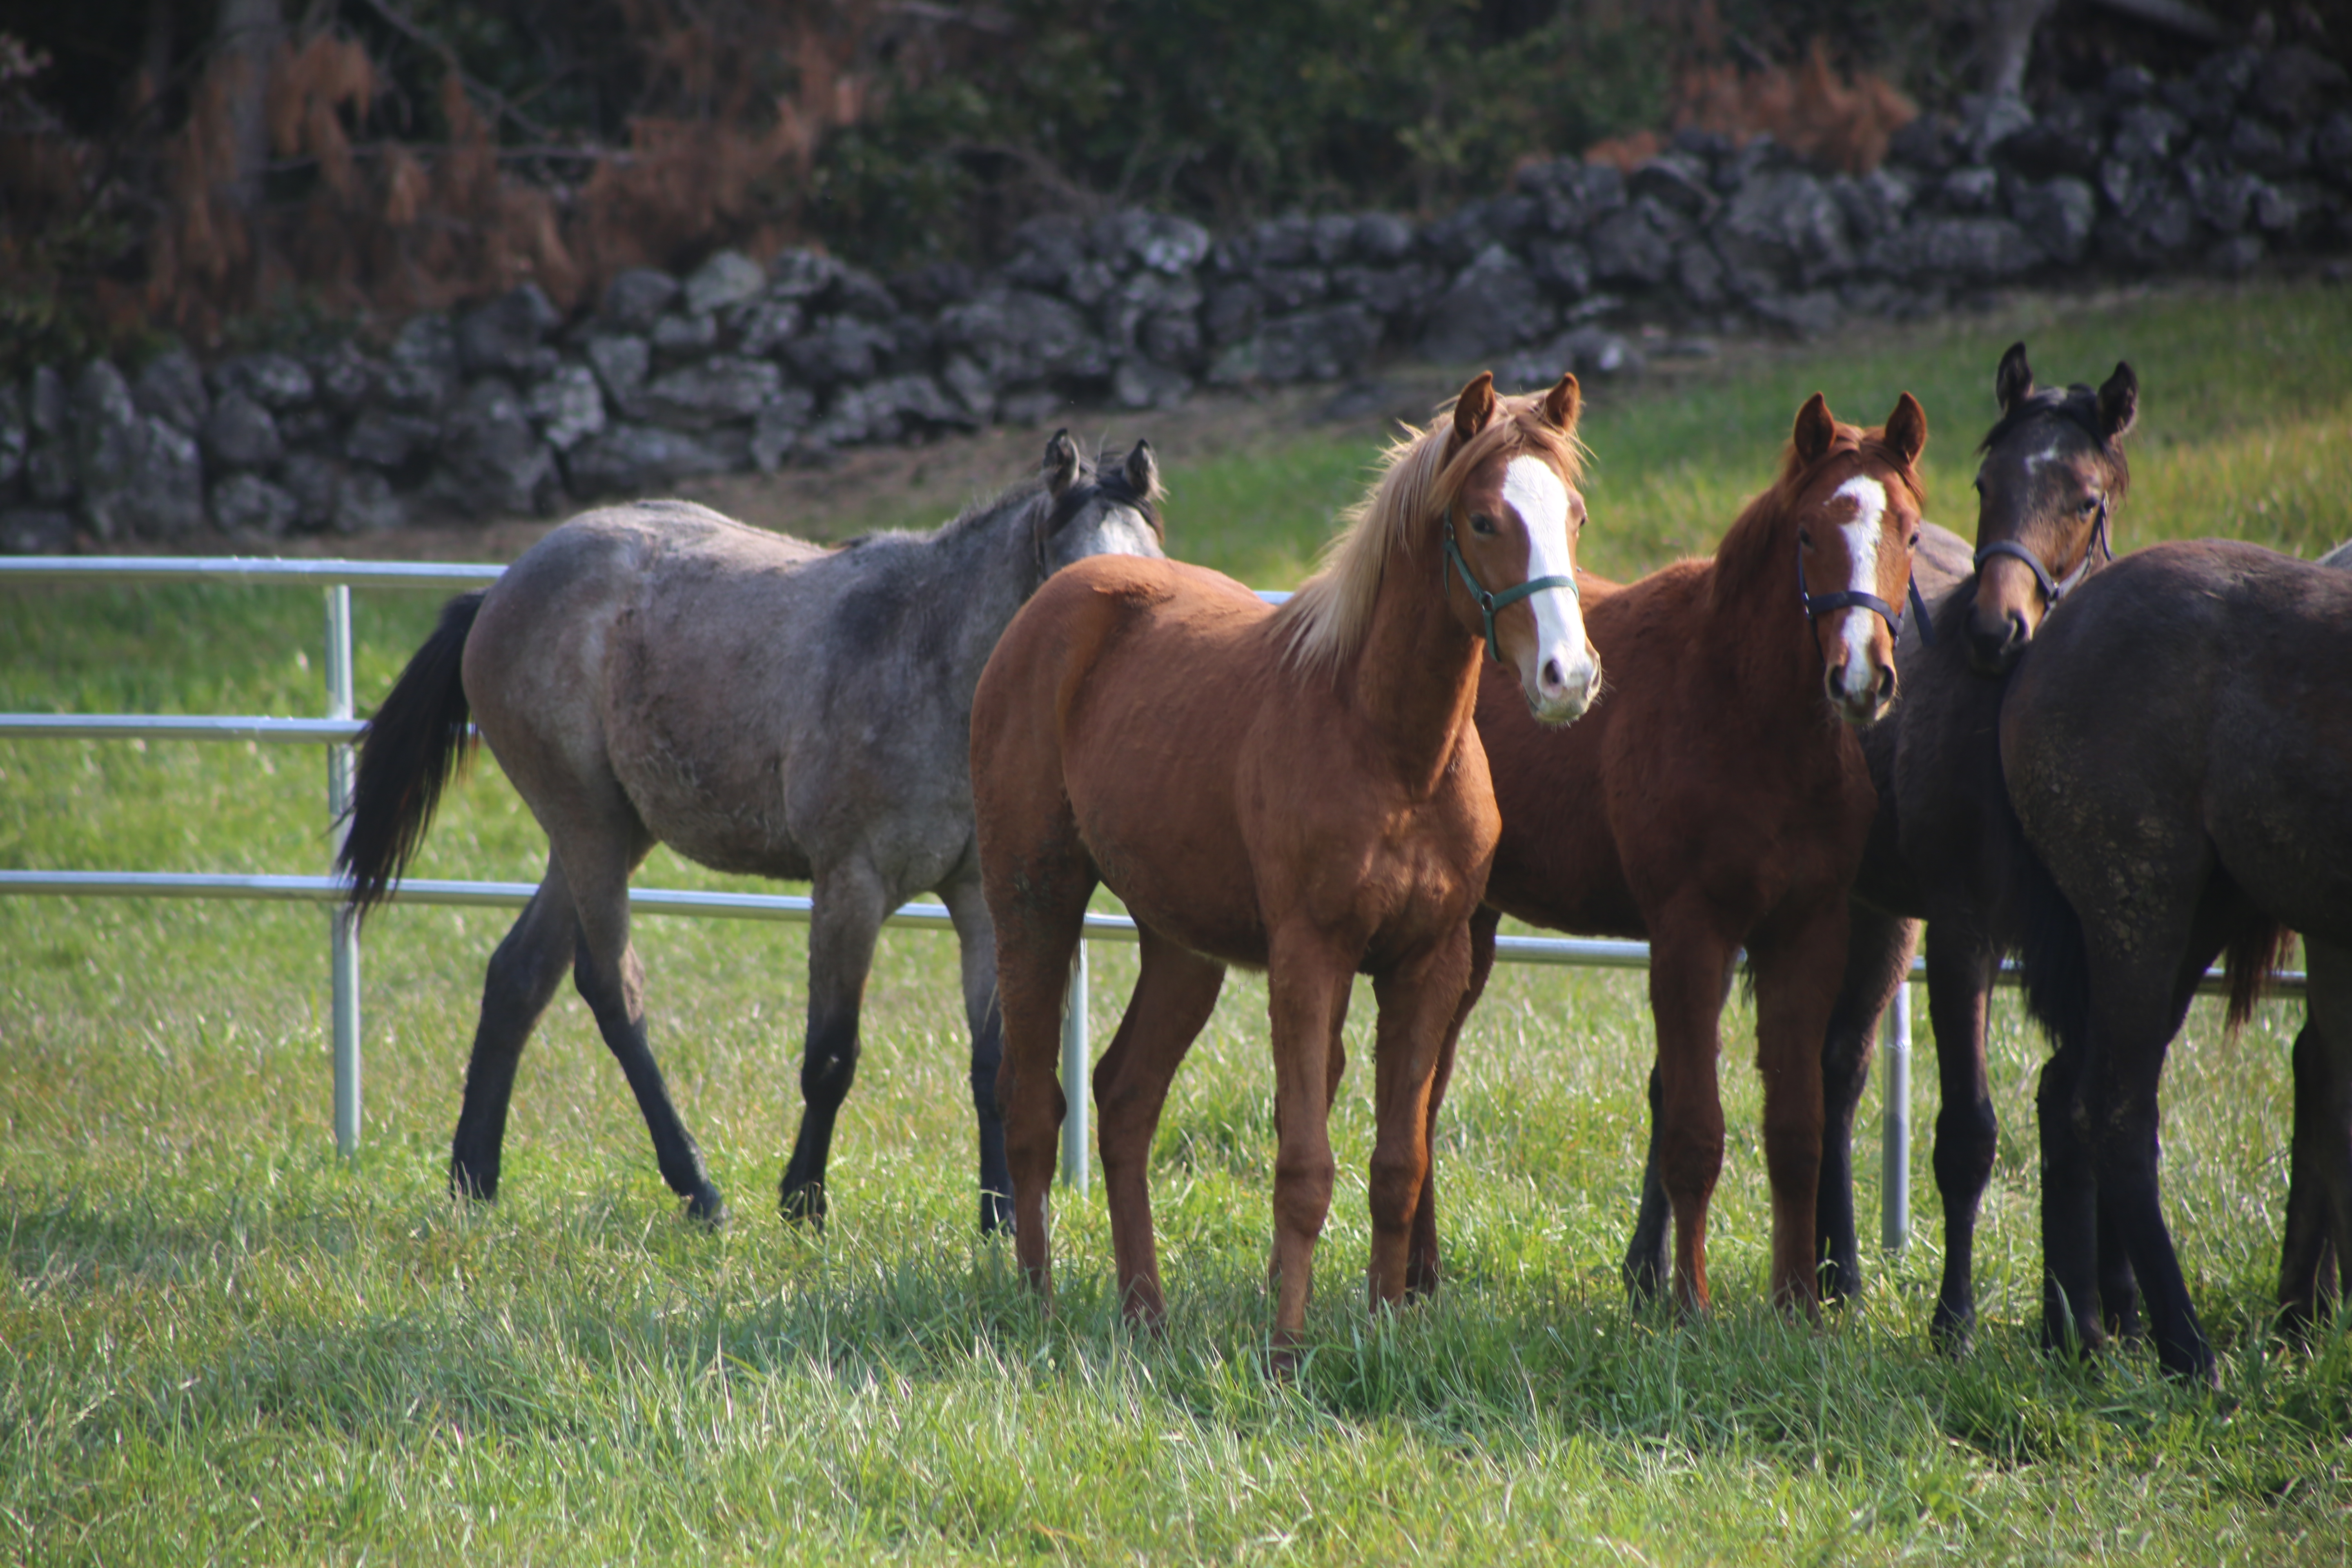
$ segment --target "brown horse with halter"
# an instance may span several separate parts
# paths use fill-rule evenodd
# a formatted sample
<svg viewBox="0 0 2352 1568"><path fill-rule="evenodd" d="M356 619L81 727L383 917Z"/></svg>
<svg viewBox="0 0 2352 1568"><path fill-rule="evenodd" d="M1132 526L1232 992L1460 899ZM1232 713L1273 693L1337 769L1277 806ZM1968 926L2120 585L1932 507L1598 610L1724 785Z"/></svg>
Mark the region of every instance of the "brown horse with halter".
<svg viewBox="0 0 2352 1568"><path fill-rule="evenodd" d="M1601 675L1580 617L1571 551L1582 521L1573 376L1538 397L1498 399L1484 374L1465 386L1442 425L1402 441L1318 572L1279 609L1220 574L1174 562L1086 563L1057 575L1013 621L983 673L973 708L971 763L983 888L995 925L1005 1050L1000 1079L1019 1260L1034 1285L1050 1292L1048 1190L1066 1099L1055 1073L1059 1016L1087 900L1098 882L1118 893L1139 926L1140 973L1128 1010L1092 1076L1109 1215L1124 1308L1147 1323L1164 1316L1146 1175L1150 1142L1174 1071L1211 1013L1228 964L1267 971L1277 1136L1273 1265L1276 1363L1287 1363L1302 1334L1313 1251L1335 1181L1327 1117L1345 1062L1340 1033L1354 974L1370 974L1376 997L1377 1146L1370 1161L1371 1300L1393 1303L1407 1288L1406 1250L1429 1169L1427 1133L1440 1058L1468 1003L1470 931L1500 828L1474 711L1484 659L1507 665L1526 724L1565 724L1589 706Z"/></svg>
<svg viewBox="0 0 2352 1568"><path fill-rule="evenodd" d="M1799 411L1780 477L1734 521L1711 560L1681 562L1614 591L1588 592L1588 627L1611 675L1608 693L1573 730L1551 731L1529 723L1491 670L1476 706L1504 826L1475 936L1475 997L1491 963L1497 912L1573 932L1648 938L1658 1056L1652 1084L1654 1161L1672 1211L1675 1297L1686 1311L1706 1307L1705 1219L1723 1156L1724 1126L1717 1073L1720 1013L1740 950L1752 963L1773 1220L1771 1289L1775 1301L1811 1310L1816 1300L1814 1226L1823 1125L1822 1043L1845 964L1849 895L1878 802L1854 731L1883 715L1896 694L1895 657L1920 526L1924 411L1906 392L1880 430L1840 424L1818 393ZM1417 1284L1435 1282L1434 1201L1418 1205L1412 1266ZM1645 1295L1661 1282L1634 1258L1628 1278Z"/></svg>

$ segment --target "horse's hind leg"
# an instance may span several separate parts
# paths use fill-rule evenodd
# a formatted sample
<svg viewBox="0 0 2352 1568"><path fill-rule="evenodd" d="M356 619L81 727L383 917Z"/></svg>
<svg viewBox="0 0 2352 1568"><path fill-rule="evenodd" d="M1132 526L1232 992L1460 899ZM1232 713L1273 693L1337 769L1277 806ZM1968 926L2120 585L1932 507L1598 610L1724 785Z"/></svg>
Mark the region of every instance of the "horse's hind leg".
<svg viewBox="0 0 2352 1568"><path fill-rule="evenodd" d="M1649 1122L1636 1221L1622 1267L1622 1278L1632 1304L1638 1309L1655 1303L1672 1278L1674 1205L1662 1173L1662 1152L1665 1120L1664 1078L1660 1062L1654 1060L1645 1087ZM1728 994L1733 971L1727 961L1715 993L1717 1014ZM1658 994L1654 966L1652 988L1653 1011L1656 1013Z"/></svg>
<svg viewBox="0 0 2352 1568"><path fill-rule="evenodd" d="M1851 906L1845 966L1822 1046L1824 1122L1821 1169L1817 1184L1815 1231L1816 1272L1824 1300L1835 1302L1859 1296L1863 1284L1853 1206L1852 1150L1853 1122L1867 1083L1881 1017L1906 975L1917 926L1856 902Z"/></svg>
<svg viewBox="0 0 2352 1568"><path fill-rule="evenodd" d="M2283 1329L2299 1339L2333 1314L2352 1278L2352 950L2306 937L2310 1015L2294 1047L2294 1102L2290 1184L2280 1286Z"/></svg>
<svg viewBox="0 0 2352 1568"><path fill-rule="evenodd" d="M499 1186L504 1130L519 1060L528 1038L562 980L573 953L578 931L574 904L560 864L551 854L541 884L490 958L451 1152L449 1181L452 1196L494 1199Z"/></svg>
<svg viewBox="0 0 2352 1568"><path fill-rule="evenodd" d="M637 1100L651 1136L660 1173L671 1190L686 1199L689 1216L714 1226L725 1218L724 1200L710 1181L697 1143L682 1125L648 1044L644 997L644 969L631 943L627 879L651 846L653 838L632 819L625 832L609 830L588 841L559 847L575 898L579 923L573 969L574 983Z"/></svg>
<svg viewBox="0 0 2352 1568"><path fill-rule="evenodd" d="M1140 962L1137 985L1109 1046L1091 1074L1108 1206L1123 1308L1129 1318L1155 1327L1164 1320L1165 1305L1156 1253L1148 1175L1150 1146L1175 1071L1213 1010L1224 974L1223 966L1171 942L1148 924L1139 927Z"/></svg>
<svg viewBox="0 0 2352 1568"><path fill-rule="evenodd" d="M1378 1010L1374 1058L1377 1139L1369 1173L1368 1196L1372 1226L1370 1289L1372 1306L1393 1305L1407 1294L1417 1204L1433 1184L1430 1133L1435 1079L1461 1018L1472 966L1467 929L1456 929L1408 969L1391 969L1373 980Z"/></svg>
<svg viewBox="0 0 2352 1568"><path fill-rule="evenodd" d="M1981 932L1948 917L1930 923L1927 942L1928 1008L1940 1086L1932 1163L1944 1211L1945 1260L1930 1331L1936 1345L1955 1355L1968 1351L1974 1331L1973 1242L1982 1199L1998 1155L1999 1120L1991 1099L1985 1054L1988 1001L2000 954Z"/></svg>
<svg viewBox="0 0 2352 1568"><path fill-rule="evenodd" d="M1013 1229L1012 1187L1005 1152L1003 1125L996 1096L1003 1050L1002 1017L996 996L996 952L993 931L976 877L940 889L959 936L961 986L972 1043L969 1079L977 1128L980 1231L984 1235Z"/></svg>
<svg viewBox="0 0 2352 1568"><path fill-rule="evenodd" d="M854 1079L859 1055L859 1016L879 930L893 903L879 874L863 861L853 860L820 869L812 889L808 1022L801 1079L804 1108L794 1147L780 1184L780 1209L788 1221L805 1220L821 1228L825 1210L824 1181L835 1121Z"/></svg>
<svg viewBox="0 0 2352 1568"><path fill-rule="evenodd" d="M1468 1016L1483 994L1494 963L1499 912L1483 904L1470 919L1470 973L1466 987L1443 1041L1430 1090L1425 1133L1430 1158L1420 1194L1413 1210L1412 1237L1406 1263L1406 1293L1410 1299L1433 1294L1440 1281L1441 1261L1436 1215L1434 1166L1435 1128L1456 1058L1460 1037Z"/></svg>

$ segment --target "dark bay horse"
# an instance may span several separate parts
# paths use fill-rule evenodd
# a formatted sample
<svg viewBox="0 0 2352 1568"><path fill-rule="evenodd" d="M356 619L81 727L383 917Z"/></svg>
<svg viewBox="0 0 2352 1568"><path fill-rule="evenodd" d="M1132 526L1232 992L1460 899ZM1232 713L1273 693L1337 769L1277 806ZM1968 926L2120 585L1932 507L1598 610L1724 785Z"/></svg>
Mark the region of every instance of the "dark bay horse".
<svg viewBox="0 0 2352 1568"><path fill-rule="evenodd" d="M2305 937L2311 1021L2296 1045L2294 1155L2280 1293L2288 1321L2306 1322L2347 1281L2322 1279L2325 1263L2352 1264L2352 574L2233 541L2158 543L2116 561L2042 627L2002 703L1999 740L2004 773L2024 834L2049 876L2028 920L2023 962L2029 1006L2061 1043L2042 1084L2046 1335L2095 1348L2104 1339L2097 1254L2110 1231L2129 1261L2163 1366L2177 1376L2211 1378L2214 1364L2162 1216L2158 1182L2158 1089L2167 1050L2210 963L2229 953L2232 1022L2242 1018L2288 930Z"/></svg>
<svg viewBox="0 0 2352 1568"><path fill-rule="evenodd" d="M458 1195L495 1197L506 1115L521 1048L568 968L639 1101L664 1179L698 1218L718 1221L724 1205L671 1101L646 1040L643 969L629 941L628 879L657 841L708 867L814 882L803 1120L780 1192L784 1215L822 1223L830 1135L857 1061L859 1009L881 921L913 893L934 890L948 906L960 940L980 1150L982 1227L1003 1224L1009 1187L995 1104L994 943L980 888L967 763L971 692L1001 631L1046 577L1075 560L1105 552L1160 557L1157 466L1147 443L1098 471L1062 432L1048 445L1041 474L928 535L878 534L834 551L743 525L691 502L649 501L598 510L564 523L520 557L490 589L455 598L363 732L350 834L339 858L361 911L385 898L422 839L444 784L463 758L468 714L551 838L543 883L491 958L451 1157L450 1185Z"/></svg>
<svg viewBox="0 0 2352 1568"><path fill-rule="evenodd" d="M1140 976L1118 1030L1092 1074L1109 1214L1124 1309L1147 1323L1164 1316L1146 1171L1151 1137L1175 1069L1211 1012L1230 963L1267 971L1277 1135L1273 1261L1276 1364L1289 1365L1303 1331L1313 1251L1335 1180L1327 1117L1344 1062L1340 1032L1354 974L1370 973L1376 997L1377 1146L1370 1161L1371 1301L1395 1302L1406 1290L1406 1247L1428 1169L1427 1121L1441 1053L1468 1001L1469 918L1482 892L1499 826L1473 710L1483 660L1499 660L1528 722L1564 723L1584 711L1601 675L1580 616L1571 552L1582 521L1572 375L1540 397L1498 400L1484 374L1465 385L1444 423L1391 449L1382 476L1317 574L1279 610L1223 576L1177 563L1088 561L1057 575L1015 619L982 677L973 710L971 769L983 885L996 927L1005 1051L1001 1082L1020 1264L1041 1292L1051 1292L1048 1192L1066 1098L1055 1074L1059 1012L1087 900L1098 881L1119 894L1139 925ZM1590 808L1573 796L1544 808L1574 816Z"/></svg>
<svg viewBox="0 0 2352 1568"><path fill-rule="evenodd" d="M1916 460L1927 437L1924 412L1906 392L1880 430L1839 424L1818 394L1801 409L1780 477L1730 527L1711 560L1680 562L1625 586L1589 595L1588 626L1610 674L1609 690L1576 727L1551 732L1532 724L1506 682L1489 670L1476 707L1504 826L1476 932L1476 992L1491 962L1497 911L1555 929L1651 941L1650 994L1657 1028L1652 1161L1675 1227L1674 1287L1685 1310L1706 1306L1705 1217L1724 1153L1717 1069L1720 1015L1737 952L1747 948L1755 977L1767 1159L1773 1196L1772 1296L1807 1309L1814 1302L1815 1179L1822 1147L1822 1043L1846 957L1848 898L1877 802L1854 731L1880 718L1896 696L1895 647L1921 523ZM1638 1233L1628 1279L1645 1295L1661 1284L1658 1249ZM1417 1276L1435 1277L1433 1201L1413 1247ZM1645 1220L1663 1237L1666 1204Z"/></svg>
<svg viewBox="0 0 2352 1568"><path fill-rule="evenodd" d="M1944 1211L1945 1258L1931 1331L1948 1349L1965 1348L1974 1325L1972 1252L1977 1216L1997 1153L1998 1128L1985 1058L1988 997L2000 961L2022 938L2026 899L2021 838L2001 776L1996 734L2005 679L2049 611L2107 558L2109 519L2127 493L2130 474L2122 442L2137 418L2139 385L2130 365L2121 363L2101 387L2037 388L2022 342L2006 351L1993 378L2000 416L1981 443L1975 573L1964 545L1942 530L1927 530L1916 571L1937 637L1930 646L1912 628L1896 651L1904 700L1862 740L1879 795L1878 816L1855 884L1847 973L1824 1046L1827 1129L1816 1226L1825 1293L1850 1298L1862 1286L1852 1197L1852 1130L1884 1009L1908 972L1916 920L1925 919L1928 997L1941 1089L1932 1159ZM2110 1306L2124 1310L2128 1269L2110 1252Z"/></svg>

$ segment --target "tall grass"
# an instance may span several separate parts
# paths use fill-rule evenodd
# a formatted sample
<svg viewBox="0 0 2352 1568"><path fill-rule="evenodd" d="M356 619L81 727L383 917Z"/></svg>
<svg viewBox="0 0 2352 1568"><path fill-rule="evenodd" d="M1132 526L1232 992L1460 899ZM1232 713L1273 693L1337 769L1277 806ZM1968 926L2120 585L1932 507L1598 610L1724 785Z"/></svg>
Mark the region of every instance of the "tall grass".
<svg viewBox="0 0 2352 1568"><path fill-rule="evenodd" d="M681 1223L582 1004L561 996L524 1061L496 1206L453 1206L442 1171L483 963L504 915L394 906L369 926L364 1147L348 1164L331 1152L322 914L304 908L45 899L0 900L0 1559L40 1562L720 1559L995 1561L2345 1561L2352 1549L2352 1331L2297 1353L2269 1339L2296 1010L2273 1004L2232 1043L2200 1003L2167 1080L2166 1194L2194 1295L2224 1355L2221 1398L2173 1389L2136 1353L2084 1367L2040 1356L2032 1084L2044 1052L2004 994L1990 1041L2004 1132L1979 1248L1981 1348L1957 1366L1927 1349L1940 1219L1924 1145L1911 1247L1872 1263L1868 1296L1814 1328L1764 1310L1768 1221L1744 1004L1727 1015L1728 1164L1712 1236L1718 1311L1691 1327L1629 1313L1615 1280L1635 1183L1651 1029L1639 976L1504 969L1473 1022L1442 1127L1439 1183L1449 1282L1429 1305L1375 1320L1361 1300L1371 1114L1362 1070L1343 1086L1333 1131L1343 1177L1322 1247L1307 1369L1287 1385L1262 1369L1270 1155L1262 981L1236 975L1172 1094L1153 1161L1172 1319L1163 1338L1138 1341L1117 1319L1100 1198L1058 1202L1056 1310L1044 1313L974 1225L973 1154L951 950L927 932L885 935L822 1238L784 1229L771 1199L794 1116L806 940L799 928L640 921L658 1053L738 1219L715 1237ZM1663 389L1602 396L1591 420L1593 563L1625 575L1705 543L1764 477L1806 392L1874 420L1908 386L1930 411L1933 514L1967 531L1966 483L1999 350L2025 334L2046 377L2096 379L2128 356L2147 390L2120 543L2210 531L2312 551L2352 531L2352 298L2278 290L2016 306L2014 315L1753 358ZM0 745L0 865L312 870L325 863L321 763L314 752L44 742ZM316 712L318 608L305 593L156 587L12 592L0 600L0 709ZM1366 444L1310 437L1194 469L1171 451L1171 547L1269 586L1293 580L1370 457ZM533 879L545 840L487 758L444 808L421 874ZM431 621L429 596L368 594L360 613L362 703L378 698ZM1093 1028L1109 1030L1134 976L1131 949L1097 947ZM730 887L663 852L643 882ZM1368 1060L1369 994L1349 1024L1351 1055Z"/></svg>

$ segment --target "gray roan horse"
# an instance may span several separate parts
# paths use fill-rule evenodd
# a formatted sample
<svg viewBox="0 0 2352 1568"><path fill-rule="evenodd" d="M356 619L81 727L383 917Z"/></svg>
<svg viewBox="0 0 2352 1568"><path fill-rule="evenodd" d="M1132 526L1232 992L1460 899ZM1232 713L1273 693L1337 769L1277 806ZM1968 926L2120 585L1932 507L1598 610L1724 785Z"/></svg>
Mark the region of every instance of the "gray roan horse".
<svg viewBox="0 0 2352 1568"><path fill-rule="evenodd" d="M993 936L980 889L968 764L971 706L979 675L1006 624L1053 570L1092 553L1161 556L1157 466L1147 442L1097 472L1063 432L1047 446L1042 474L929 535L877 534L835 551L749 527L688 501L645 501L587 512L549 533L488 589L455 598L363 732L350 832L339 858L360 912L384 900L421 842L441 791L463 758L468 714L551 838L544 880L490 961L450 1164L453 1194L495 1197L505 1121L520 1050L568 968L638 1100L664 1179L698 1219L718 1222L725 1206L674 1107L647 1043L643 967L631 946L627 882L656 841L715 869L814 881L803 1121L780 1189L783 1214L822 1224L830 1135L857 1062L859 1010L880 924L908 897L929 889L945 901L960 940L979 1143L982 1229L1008 1223L1010 1185L993 1085L1001 1051Z"/></svg>

